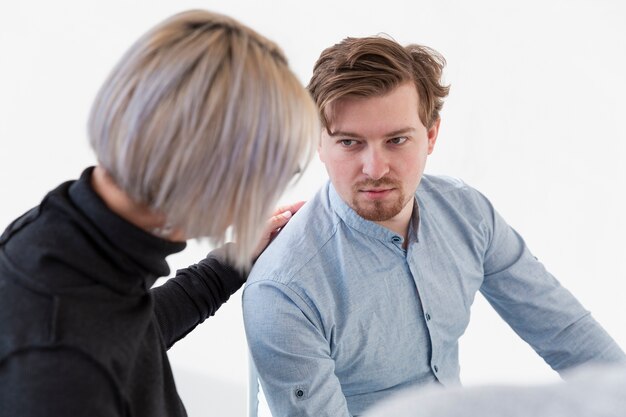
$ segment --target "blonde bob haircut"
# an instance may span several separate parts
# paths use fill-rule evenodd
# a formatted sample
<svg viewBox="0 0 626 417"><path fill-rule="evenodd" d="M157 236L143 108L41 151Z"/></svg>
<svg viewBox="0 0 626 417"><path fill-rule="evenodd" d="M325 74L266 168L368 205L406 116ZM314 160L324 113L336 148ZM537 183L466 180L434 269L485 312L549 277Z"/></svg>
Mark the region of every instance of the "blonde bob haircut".
<svg viewBox="0 0 626 417"><path fill-rule="evenodd" d="M155 27L138 40L122 58L99 91L92 108L88 125L89 138L99 163L110 175L119 187L135 201L146 205L166 217L168 225L182 229L187 238L207 237L217 244L225 241L228 228L232 225L232 236L238 243L237 253L231 256L239 268L248 266L266 220L293 175L303 169L314 152L320 129L316 107L306 90L289 68L285 56L277 45L232 18L207 11L194 10L175 15Z"/></svg>

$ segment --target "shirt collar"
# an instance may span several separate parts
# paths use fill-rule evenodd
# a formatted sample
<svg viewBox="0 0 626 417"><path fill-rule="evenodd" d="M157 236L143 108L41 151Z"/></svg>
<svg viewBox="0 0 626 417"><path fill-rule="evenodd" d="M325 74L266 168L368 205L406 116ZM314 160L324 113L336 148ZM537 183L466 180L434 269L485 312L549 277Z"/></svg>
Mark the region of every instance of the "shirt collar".
<svg viewBox="0 0 626 417"><path fill-rule="evenodd" d="M399 235L392 231L374 222L365 219L356 213L339 195L329 180L328 187L329 201L331 209L349 226L368 236L382 241L386 243L391 243L397 245L403 243L403 236ZM415 203L409 227L409 240L417 240L419 228L419 210L417 198L415 198Z"/></svg>

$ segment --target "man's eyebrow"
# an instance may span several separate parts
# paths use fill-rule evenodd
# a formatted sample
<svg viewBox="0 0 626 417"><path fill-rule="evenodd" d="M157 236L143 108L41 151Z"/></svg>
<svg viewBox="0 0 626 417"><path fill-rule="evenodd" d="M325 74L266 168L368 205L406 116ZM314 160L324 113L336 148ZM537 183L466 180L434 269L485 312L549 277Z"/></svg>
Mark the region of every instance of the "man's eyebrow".
<svg viewBox="0 0 626 417"><path fill-rule="evenodd" d="M341 136L342 137L346 137L361 138L359 134L351 132L336 130L338 131L335 131L329 132L329 136L332 137L337 137Z"/></svg>
<svg viewBox="0 0 626 417"><path fill-rule="evenodd" d="M361 135L351 132L338 130L336 131L329 132L329 137L350 137L360 139L362 138ZM400 135L411 133L415 131L415 129L411 127L406 127L386 133L383 137L391 137L402 136Z"/></svg>
<svg viewBox="0 0 626 417"><path fill-rule="evenodd" d="M407 127L405 128L399 129L388 133L384 136L389 137L394 137L404 135L406 134L415 132L415 129L411 127Z"/></svg>

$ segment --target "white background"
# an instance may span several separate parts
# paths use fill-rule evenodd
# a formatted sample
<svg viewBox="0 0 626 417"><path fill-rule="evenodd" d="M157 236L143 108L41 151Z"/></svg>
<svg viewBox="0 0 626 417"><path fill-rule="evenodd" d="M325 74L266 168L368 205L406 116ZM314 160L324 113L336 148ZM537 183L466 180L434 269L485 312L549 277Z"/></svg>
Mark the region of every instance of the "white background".
<svg viewBox="0 0 626 417"><path fill-rule="evenodd" d="M401 43L418 42L438 49L449 60L444 78L453 86L444 108L441 134L426 171L458 176L488 195L503 216L524 236L532 251L593 313L622 347L626 347L625 312L626 236L626 126L626 3L618 0L486 1L360 1L274 2L158 0L75 0L7 2L0 3L0 229L41 199L44 193L61 182L74 177L95 161L86 141L85 126L91 101L112 66L139 35L170 14L190 8L204 8L230 14L281 44L303 84L309 80L312 66L322 49L347 37L387 33ZM213 317L169 351L180 390L191 416L241 416L245 413L247 358L239 293ZM465 384L545 382L558 378L493 312L480 295L474 305L472 322L461 342L462 378ZM309 198L327 176L322 166L315 160L302 180L284 199ZM169 259L173 270L201 259L209 248L193 242L184 253Z"/></svg>

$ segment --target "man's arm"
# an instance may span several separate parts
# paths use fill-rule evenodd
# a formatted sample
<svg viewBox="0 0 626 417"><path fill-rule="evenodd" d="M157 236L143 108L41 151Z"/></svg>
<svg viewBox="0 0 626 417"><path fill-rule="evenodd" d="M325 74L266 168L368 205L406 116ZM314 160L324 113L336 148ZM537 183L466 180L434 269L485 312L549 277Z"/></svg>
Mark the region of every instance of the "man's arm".
<svg viewBox="0 0 626 417"><path fill-rule="evenodd" d="M490 240L484 259L484 268L485 276L481 291L486 298L499 314L554 370L559 371L589 362L618 362L626 360L624 353L616 343L582 306L571 293L560 284L530 252L522 239L499 215L484 197L479 196L488 213L487 224L487 231Z"/></svg>
<svg viewBox="0 0 626 417"><path fill-rule="evenodd" d="M207 257L198 263L185 269L178 270L176 276L170 279L164 284L151 290L155 303L155 312L166 346L170 347L210 316L214 315L218 308L245 283L246 276L227 262L225 254L225 246L210 252Z"/></svg>
<svg viewBox="0 0 626 417"><path fill-rule="evenodd" d="M338 379L335 374L335 362L331 356L329 343L325 336L319 319L314 310L289 288L279 283L263 281L252 284L245 289L243 301L245 328L252 356L259 373L262 386L272 413L273 417L297 416L302 417L350 417L347 404Z"/></svg>
<svg viewBox="0 0 626 417"><path fill-rule="evenodd" d="M121 397L113 382L104 371L82 354L68 349L35 349L11 355L0 363L0 414L4 417L39 417L43 416L102 417L120 417L126 415Z"/></svg>

